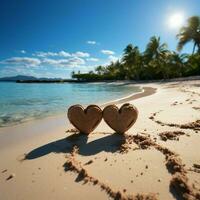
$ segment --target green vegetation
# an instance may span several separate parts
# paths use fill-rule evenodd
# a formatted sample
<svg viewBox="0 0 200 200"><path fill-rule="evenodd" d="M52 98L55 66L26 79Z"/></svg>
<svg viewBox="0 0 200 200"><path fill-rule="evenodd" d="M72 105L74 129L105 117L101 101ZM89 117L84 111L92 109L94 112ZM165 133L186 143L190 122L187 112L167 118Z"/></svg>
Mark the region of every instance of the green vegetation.
<svg viewBox="0 0 200 200"><path fill-rule="evenodd" d="M197 16L189 17L187 26L181 28L179 33L177 36L178 41L177 50L180 52L185 44L189 42L193 42L194 46L193 47L192 54L181 54L177 52L167 50L167 43L160 43L160 37L151 36L149 43L148 43L144 52L140 52L139 48L131 44L127 45L124 51L122 59L115 62L111 62L108 66L98 66L95 70L88 73L78 73L72 72L72 77L80 81L87 81L110 80L142 80L165 79L198 75L200 75L200 17Z"/></svg>

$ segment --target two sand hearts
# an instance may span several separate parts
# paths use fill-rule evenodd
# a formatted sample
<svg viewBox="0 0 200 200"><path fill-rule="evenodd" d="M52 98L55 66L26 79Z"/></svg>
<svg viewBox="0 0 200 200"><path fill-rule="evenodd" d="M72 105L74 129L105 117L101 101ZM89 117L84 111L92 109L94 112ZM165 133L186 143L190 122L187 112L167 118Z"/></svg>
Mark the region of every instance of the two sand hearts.
<svg viewBox="0 0 200 200"><path fill-rule="evenodd" d="M96 128L103 118L104 120L115 132L120 133L124 133L136 122L138 114L138 112L137 108L130 104L126 103L126 104L122 105L120 109L115 105L111 105L107 106L103 109L103 111L96 105L90 105L85 109L80 105L75 105L71 106L68 110L68 117L70 122L82 133L88 134L90 133Z"/></svg>

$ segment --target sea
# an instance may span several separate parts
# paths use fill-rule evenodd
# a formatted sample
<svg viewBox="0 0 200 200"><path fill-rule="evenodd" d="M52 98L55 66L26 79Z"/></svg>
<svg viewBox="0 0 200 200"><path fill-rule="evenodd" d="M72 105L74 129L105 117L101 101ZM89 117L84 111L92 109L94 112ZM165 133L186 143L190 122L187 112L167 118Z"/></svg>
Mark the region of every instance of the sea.
<svg viewBox="0 0 200 200"><path fill-rule="evenodd" d="M67 113L67 109L72 105L76 104L80 104L84 106L91 104L95 104L100 105L106 102L122 98L141 91L141 88L125 83L121 84L113 83L30 83L0 82L0 127L11 126L28 121L45 117Z"/></svg>

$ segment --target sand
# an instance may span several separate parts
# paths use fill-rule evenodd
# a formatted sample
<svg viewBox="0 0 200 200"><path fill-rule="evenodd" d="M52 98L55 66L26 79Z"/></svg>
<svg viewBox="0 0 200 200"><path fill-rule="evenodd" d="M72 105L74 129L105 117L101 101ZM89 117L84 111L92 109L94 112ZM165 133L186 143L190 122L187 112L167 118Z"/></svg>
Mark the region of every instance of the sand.
<svg viewBox="0 0 200 200"><path fill-rule="evenodd" d="M33 121L10 127L0 128L0 200L29 199L29 200L42 199L60 199L58 200L67 199L117 199L152 200L159 199L163 200L184 199L200 199L200 108L200 80L183 80L177 81L148 83L136 84L144 88L143 92L113 102L120 106L125 102L133 103L139 109L139 115L137 120L133 127L124 135L117 134L102 121L98 127L88 137L82 134L78 134L69 123L67 119L67 110L65 115L55 116L40 120ZM101 105L102 108L112 102Z"/></svg>

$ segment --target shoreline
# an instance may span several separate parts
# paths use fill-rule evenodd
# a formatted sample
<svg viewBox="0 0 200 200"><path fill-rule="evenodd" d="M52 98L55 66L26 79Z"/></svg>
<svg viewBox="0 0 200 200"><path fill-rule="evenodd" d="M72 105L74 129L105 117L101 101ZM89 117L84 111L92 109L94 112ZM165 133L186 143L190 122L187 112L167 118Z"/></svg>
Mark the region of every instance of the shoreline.
<svg viewBox="0 0 200 200"><path fill-rule="evenodd" d="M104 107L111 104L120 104L124 103L128 101L133 101L133 100L141 98L155 94L157 90L157 88L151 87L142 87L143 92L142 90L142 92L135 93L131 95L127 96L126 97L115 100L102 104L100 107Z"/></svg>

